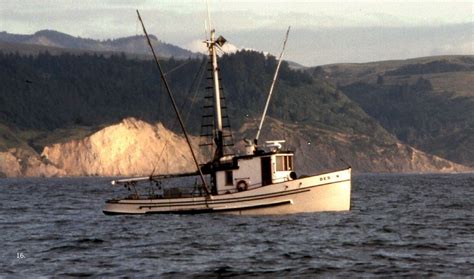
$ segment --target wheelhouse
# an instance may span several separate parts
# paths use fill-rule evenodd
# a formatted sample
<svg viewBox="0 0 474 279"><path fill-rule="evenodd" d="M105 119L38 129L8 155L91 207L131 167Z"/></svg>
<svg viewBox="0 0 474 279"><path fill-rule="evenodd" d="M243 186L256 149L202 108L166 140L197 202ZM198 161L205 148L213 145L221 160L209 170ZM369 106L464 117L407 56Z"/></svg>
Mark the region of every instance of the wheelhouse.
<svg viewBox="0 0 474 279"><path fill-rule="evenodd" d="M246 190L268 185L296 179L296 175L293 168L294 164L293 157L293 152L289 151L278 151L276 152L271 152L254 155L237 156L233 158L233 162L228 168L224 168L215 172L215 186L218 194L232 193Z"/></svg>

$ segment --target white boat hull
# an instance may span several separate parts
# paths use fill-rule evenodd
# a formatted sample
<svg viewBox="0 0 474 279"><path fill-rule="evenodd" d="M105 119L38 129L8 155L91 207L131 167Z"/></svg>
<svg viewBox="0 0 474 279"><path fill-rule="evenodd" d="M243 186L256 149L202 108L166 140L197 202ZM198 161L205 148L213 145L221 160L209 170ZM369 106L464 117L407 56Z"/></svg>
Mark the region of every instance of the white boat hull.
<svg viewBox="0 0 474 279"><path fill-rule="evenodd" d="M245 215L272 215L328 211L343 211L350 210L351 190L351 169L349 169L302 178L256 188L230 194L217 195L209 198L204 197L161 199L131 199L111 200L107 202L103 210L104 214L140 214L163 213L225 213Z"/></svg>

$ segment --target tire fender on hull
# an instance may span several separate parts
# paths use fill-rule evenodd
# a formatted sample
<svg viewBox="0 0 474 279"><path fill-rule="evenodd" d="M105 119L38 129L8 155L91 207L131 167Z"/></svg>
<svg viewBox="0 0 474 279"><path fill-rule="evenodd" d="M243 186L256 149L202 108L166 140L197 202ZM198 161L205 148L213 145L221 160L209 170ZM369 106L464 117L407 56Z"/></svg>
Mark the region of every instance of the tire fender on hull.
<svg viewBox="0 0 474 279"><path fill-rule="evenodd" d="M245 191L248 190L248 183L244 180L240 180L239 182L238 180L236 187L239 192Z"/></svg>

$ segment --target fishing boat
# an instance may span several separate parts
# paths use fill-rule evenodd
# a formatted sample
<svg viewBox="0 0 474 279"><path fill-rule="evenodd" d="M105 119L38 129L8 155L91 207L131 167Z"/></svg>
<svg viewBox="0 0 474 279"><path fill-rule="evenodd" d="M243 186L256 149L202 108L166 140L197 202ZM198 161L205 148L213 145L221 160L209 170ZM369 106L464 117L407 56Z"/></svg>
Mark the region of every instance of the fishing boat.
<svg viewBox="0 0 474 279"><path fill-rule="evenodd" d="M208 162L199 163L190 141L189 137L158 59L154 51L139 12L137 11L138 16L166 90L169 96L192 156L197 171L186 173L166 174L113 180L112 185L123 185L133 193L124 198L107 200L103 209L104 214L137 214L168 213L192 214L199 213L224 213L244 215L271 215L329 211L350 211L351 199L351 167L309 176L298 176L294 166L295 152L283 148L284 140L267 141L263 144L259 144L258 140L269 104L289 33L288 29L270 90L260 122L255 140L245 140L245 151L238 155L229 155L225 153L224 135L217 49L227 42L222 36L216 37L214 29L209 28L210 33L205 42L209 53L213 86L213 123L212 127L213 143L213 156ZM185 192L162 189L162 181L172 178L181 178L195 175L200 181L196 186L199 191ZM140 195L136 188L141 184L151 185L157 189Z"/></svg>

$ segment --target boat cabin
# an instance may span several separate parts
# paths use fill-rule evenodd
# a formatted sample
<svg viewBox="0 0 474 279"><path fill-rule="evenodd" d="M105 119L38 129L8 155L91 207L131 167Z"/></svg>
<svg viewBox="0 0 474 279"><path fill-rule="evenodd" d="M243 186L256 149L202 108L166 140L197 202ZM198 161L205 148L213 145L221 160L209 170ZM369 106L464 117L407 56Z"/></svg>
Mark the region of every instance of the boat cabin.
<svg viewBox="0 0 474 279"><path fill-rule="evenodd" d="M250 155L237 156L233 158L233 167L217 171L215 175L215 182L217 190L217 194L222 194L238 192L259 187L291 180L296 179L296 175L293 169L293 152L289 151L274 151L265 153Z"/></svg>

